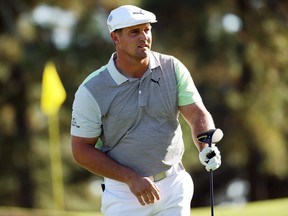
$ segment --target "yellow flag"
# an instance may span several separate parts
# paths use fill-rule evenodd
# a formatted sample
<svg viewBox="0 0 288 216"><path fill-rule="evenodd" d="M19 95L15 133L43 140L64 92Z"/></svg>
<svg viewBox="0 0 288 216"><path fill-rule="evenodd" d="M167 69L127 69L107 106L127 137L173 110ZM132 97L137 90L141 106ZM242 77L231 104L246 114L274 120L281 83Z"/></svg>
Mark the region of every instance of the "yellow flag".
<svg viewBox="0 0 288 216"><path fill-rule="evenodd" d="M62 105L66 98L66 93L56 70L56 68L53 62L48 62L45 66L43 74L42 87L41 106L42 112L49 116L57 114L61 105Z"/></svg>

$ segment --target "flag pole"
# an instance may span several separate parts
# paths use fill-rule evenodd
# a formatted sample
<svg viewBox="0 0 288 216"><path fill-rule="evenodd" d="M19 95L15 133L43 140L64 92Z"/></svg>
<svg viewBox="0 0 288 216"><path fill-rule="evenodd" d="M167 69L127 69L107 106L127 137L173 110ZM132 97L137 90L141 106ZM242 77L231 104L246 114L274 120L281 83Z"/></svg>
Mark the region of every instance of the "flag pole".
<svg viewBox="0 0 288 216"><path fill-rule="evenodd" d="M52 178L53 198L54 204L54 208L60 210L64 210L65 208L64 192L63 179L62 163L61 150L60 142L59 129L59 121L58 114L54 115L52 115L48 116L49 131L50 153L51 172Z"/></svg>
<svg viewBox="0 0 288 216"><path fill-rule="evenodd" d="M49 140L50 152L51 173L54 208L60 210L64 210L65 208L64 190L63 181L62 161L61 154L60 136L59 125L59 115L58 117L59 110L66 98L66 92L59 77L54 63L51 61L46 63L43 74L42 86L41 105L42 112L47 115L48 119Z"/></svg>

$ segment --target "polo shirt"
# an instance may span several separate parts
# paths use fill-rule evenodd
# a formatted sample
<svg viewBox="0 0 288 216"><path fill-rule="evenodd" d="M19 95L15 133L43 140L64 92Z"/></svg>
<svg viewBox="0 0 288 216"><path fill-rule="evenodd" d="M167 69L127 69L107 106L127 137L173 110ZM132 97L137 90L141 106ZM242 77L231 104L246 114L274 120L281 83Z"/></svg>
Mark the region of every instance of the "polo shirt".
<svg viewBox="0 0 288 216"><path fill-rule="evenodd" d="M178 106L183 106L202 100L187 69L179 60L172 56L162 54L151 51L149 65L147 70L141 78L134 78L126 77L117 70L114 63L115 52L111 57L107 65L90 74L79 87L75 95L72 114L71 135L88 138L100 137L103 143L101 150L120 163L133 169L140 174L144 176L149 176L167 170L173 165L181 161L184 151L184 146L181 129L178 119L179 111Z"/></svg>

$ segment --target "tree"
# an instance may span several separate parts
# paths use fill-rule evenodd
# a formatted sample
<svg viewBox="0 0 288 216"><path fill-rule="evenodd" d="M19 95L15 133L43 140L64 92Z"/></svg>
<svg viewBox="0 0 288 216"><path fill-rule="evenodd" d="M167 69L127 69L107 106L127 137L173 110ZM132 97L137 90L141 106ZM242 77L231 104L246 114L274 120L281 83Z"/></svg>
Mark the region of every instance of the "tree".
<svg viewBox="0 0 288 216"><path fill-rule="evenodd" d="M266 199L287 196L287 139L288 131L284 121L287 113L288 48L288 31L286 27L288 4L280 0L269 1L223 0L207 1L181 0L176 3L170 0L160 1L145 0L138 2L140 6L152 11L157 15L158 23L153 24L153 50L175 55L187 66L208 108L214 117L217 126L223 129L225 136L219 147L222 153L223 165L215 174L215 189L224 190L229 182L236 178L241 178L250 182L250 200ZM87 0L84 4L79 0L65 1L42 0L41 2L31 0L27 1L0 1L0 113L1 119L0 144L0 165L1 175L0 184L7 186L0 189L0 205L15 205L29 207L51 207L48 140L47 121L40 111L41 82L44 64L49 60L54 61L67 93L67 99L61 111L61 128L63 144L65 183L70 195L88 197L87 193L77 185L86 183L95 176L73 164L69 146L69 133L72 101L77 87L89 73L106 63L114 49L105 22L110 10L118 6L117 1L97 1ZM187 168L191 172L195 182L195 196L193 206L208 205L208 178L198 160L198 153L193 146L188 126L183 125L186 147L184 162ZM231 32L223 27L223 18L230 14L240 21L240 29ZM41 10L42 23L36 19L36 11L40 8L48 10L53 21L43 21L44 14ZM64 18L70 20L70 26L62 26ZM58 41L63 37L68 37L68 42ZM68 208L74 208L73 204L68 204Z"/></svg>

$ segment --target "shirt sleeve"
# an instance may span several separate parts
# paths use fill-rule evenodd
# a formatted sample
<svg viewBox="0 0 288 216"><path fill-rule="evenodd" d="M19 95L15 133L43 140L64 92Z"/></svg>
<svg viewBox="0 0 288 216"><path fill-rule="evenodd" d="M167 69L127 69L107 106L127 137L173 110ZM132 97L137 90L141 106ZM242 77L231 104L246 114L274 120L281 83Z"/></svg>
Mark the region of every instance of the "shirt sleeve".
<svg viewBox="0 0 288 216"><path fill-rule="evenodd" d="M178 91L178 106L183 106L195 103L202 100L200 95L188 70L179 60L175 58L174 63L176 74L177 83Z"/></svg>
<svg viewBox="0 0 288 216"><path fill-rule="evenodd" d="M99 137L102 131L101 113L98 105L94 98L91 95L85 86L81 85L80 86L75 95L75 98L73 104L72 112L71 131L71 135L81 137L88 138L92 138Z"/></svg>

